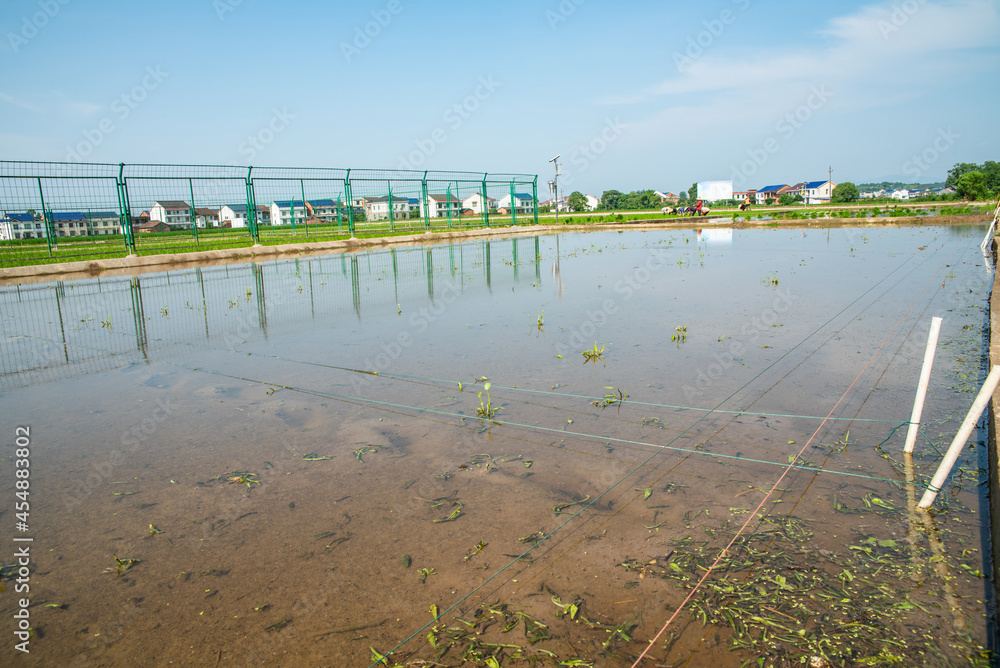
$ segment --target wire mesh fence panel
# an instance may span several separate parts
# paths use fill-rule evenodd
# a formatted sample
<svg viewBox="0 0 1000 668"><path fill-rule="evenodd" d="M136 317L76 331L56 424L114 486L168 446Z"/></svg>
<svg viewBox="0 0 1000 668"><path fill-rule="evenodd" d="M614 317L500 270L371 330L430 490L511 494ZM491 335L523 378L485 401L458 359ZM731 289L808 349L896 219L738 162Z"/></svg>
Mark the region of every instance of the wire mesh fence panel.
<svg viewBox="0 0 1000 668"><path fill-rule="evenodd" d="M252 245L254 220L251 216L247 176L249 168L221 166L148 165L125 166L122 177L129 216L132 223L137 254L144 255L169 252L195 251Z"/></svg>
<svg viewBox="0 0 1000 668"><path fill-rule="evenodd" d="M356 236L377 236L385 234L418 233L426 231L427 227L422 211L424 192L423 172L358 170L359 177L352 174L351 191L355 208Z"/></svg>
<svg viewBox="0 0 1000 668"><path fill-rule="evenodd" d="M276 244L476 228L537 222L537 177L531 175L436 171L196 165L0 162L0 267L63 261L244 247L257 243Z"/></svg>
<svg viewBox="0 0 1000 668"><path fill-rule="evenodd" d="M526 175L508 174L488 174L484 189L492 204L496 215L491 217L492 224L499 225L529 225L537 223L537 179Z"/></svg>
<svg viewBox="0 0 1000 668"><path fill-rule="evenodd" d="M4 214L0 217L0 266L73 261L91 257L119 257L127 254L127 246L122 243L119 200L116 177L101 169L102 165L81 165L77 173L68 173L46 167L36 168L34 163L0 162L0 206Z"/></svg>
<svg viewBox="0 0 1000 668"><path fill-rule="evenodd" d="M302 241L320 241L350 237L350 200L346 182L341 178L301 178L255 177L252 181L252 189L257 211L261 243L269 244Z"/></svg>

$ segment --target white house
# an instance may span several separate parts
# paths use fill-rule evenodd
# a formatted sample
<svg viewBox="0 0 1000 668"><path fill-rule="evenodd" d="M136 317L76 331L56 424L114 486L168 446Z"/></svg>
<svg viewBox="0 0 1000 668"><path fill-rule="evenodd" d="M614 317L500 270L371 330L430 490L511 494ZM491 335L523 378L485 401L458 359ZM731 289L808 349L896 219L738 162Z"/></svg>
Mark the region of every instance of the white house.
<svg viewBox="0 0 1000 668"><path fill-rule="evenodd" d="M410 198L398 196L386 196L365 198L364 209L367 221L372 221L388 219L391 207L392 217L394 220L405 219L409 218L411 209Z"/></svg>
<svg viewBox="0 0 1000 668"><path fill-rule="evenodd" d="M836 185L830 181L814 181L805 183L802 194L806 205L817 204L830 203L832 198L832 192Z"/></svg>
<svg viewBox="0 0 1000 668"><path fill-rule="evenodd" d="M301 224L305 222L307 211L302 200L288 200L284 201L276 201L272 202L270 208L272 225L282 225Z"/></svg>
<svg viewBox="0 0 1000 668"><path fill-rule="evenodd" d="M51 212L51 219L56 237L65 237L120 234L121 230L118 214L109 211L99 212L91 212Z"/></svg>
<svg viewBox="0 0 1000 668"><path fill-rule="evenodd" d="M14 213L6 212L2 219L4 229L0 234L8 235L0 238L17 239L44 238L48 235L45 224L41 220L37 220L29 213Z"/></svg>
<svg viewBox="0 0 1000 668"><path fill-rule="evenodd" d="M242 228L247 226L247 209L246 205L223 205L219 210L218 216L219 224L223 227Z"/></svg>
<svg viewBox="0 0 1000 668"><path fill-rule="evenodd" d="M909 200L910 196L908 189L900 189L892 192L890 196L892 199L901 200Z"/></svg>
<svg viewBox="0 0 1000 668"><path fill-rule="evenodd" d="M498 200L497 205L498 210L503 209L509 211L513 210L516 214L526 214L534 212L533 202L533 198L530 194L514 193L512 208L512 196L508 194Z"/></svg>
<svg viewBox="0 0 1000 668"><path fill-rule="evenodd" d="M190 214L190 207L185 201L156 201L149 211L151 221L158 221L173 226L190 228L191 221Z"/></svg>
<svg viewBox="0 0 1000 668"><path fill-rule="evenodd" d="M460 214L462 202L456 196L449 194L440 193L436 194L428 194L425 200L421 202L421 215L427 217L447 217L449 214L457 218Z"/></svg>
<svg viewBox="0 0 1000 668"><path fill-rule="evenodd" d="M587 201L587 205L586 207L588 211L595 211L600 204L600 199L594 195L586 194L585 197Z"/></svg>
<svg viewBox="0 0 1000 668"><path fill-rule="evenodd" d="M497 203L495 198L488 197L485 199L486 207L483 207L484 199L481 193L477 192L465 198L462 202L461 206L462 210L470 210L475 214L481 214L485 211L496 209Z"/></svg>
<svg viewBox="0 0 1000 668"><path fill-rule="evenodd" d="M341 204L336 200L330 199L317 199L308 201L296 200L276 201L271 203L270 212L270 224L277 225L305 224L307 221L312 224L337 222L340 215Z"/></svg>
<svg viewBox="0 0 1000 668"><path fill-rule="evenodd" d="M206 228L218 227L220 223L220 209L204 208L195 207L196 222L199 228Z"/></svg>

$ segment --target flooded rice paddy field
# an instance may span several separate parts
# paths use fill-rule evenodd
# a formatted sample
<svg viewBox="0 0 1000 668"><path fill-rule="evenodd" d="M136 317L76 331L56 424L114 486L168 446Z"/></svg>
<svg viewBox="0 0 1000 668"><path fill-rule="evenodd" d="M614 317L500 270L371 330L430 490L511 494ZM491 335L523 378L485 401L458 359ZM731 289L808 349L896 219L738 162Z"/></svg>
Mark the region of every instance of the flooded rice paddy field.
<svg viewBox="0 0 1000 668"><path fill-rule="evenodd" d="M30 537L31 655L2 649L16 665L629 666L649 647L639 666L987 665L993 630L983 441L974 437L930 515L912 512L984 377L984 325L992 278L978 247L986 228L916 227L895 229L654 230L520 237L107 279L0 288L3 428L31 428ZM931 316L945 318L916 456L903 459L903 442ZM15 534L13 448L2 462L3 530ZM1 600L7 625L17 610L13 548L7 547Z"/></svg>

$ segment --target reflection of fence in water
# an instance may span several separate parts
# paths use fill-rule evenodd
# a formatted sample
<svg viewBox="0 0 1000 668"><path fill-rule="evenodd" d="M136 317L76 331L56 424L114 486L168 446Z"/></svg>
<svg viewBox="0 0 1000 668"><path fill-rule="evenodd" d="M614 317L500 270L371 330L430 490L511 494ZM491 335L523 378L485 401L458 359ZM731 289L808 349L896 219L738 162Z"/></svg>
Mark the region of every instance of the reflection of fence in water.
<svg viewBox="0 0 1000 668"><path fill-rule="evenodd" d="M310 320L336 320L351 312L353 318L394 313L400 304L435 301L446 290L474 296L478 291L492 289L496 280L503 288L518 286L525 265L529 266L532 280L541 280L538 236L431 246L382 250L302 259L208 267L130 277L0 287L0 319L4 337L0 346L0 389L31 385L110 370L145 361L180 344L191 343L228 349L273 331L292 331Z"/></svg>

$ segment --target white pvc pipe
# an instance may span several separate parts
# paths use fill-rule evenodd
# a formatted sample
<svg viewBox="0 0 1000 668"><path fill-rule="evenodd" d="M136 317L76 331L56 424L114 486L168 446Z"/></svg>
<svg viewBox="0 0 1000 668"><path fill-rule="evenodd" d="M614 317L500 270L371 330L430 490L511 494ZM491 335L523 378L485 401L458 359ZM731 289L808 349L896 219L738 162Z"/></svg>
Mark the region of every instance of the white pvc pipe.
<svg viewBox="0 0 1000 668"><path fill-rule="evenodd" d="M932 505L950 473L984 409L992 397L1000 381L1000 366L993 366L987 378L940 465L931 483L920 502L919 507L925 509Z"/></svg>
<svg viewBox="0 0 1000 668"><path fill-rule="evenodd" d="M942 318L933 316L930 329L921 372L916 393L908 430L905 441L904 452L912 454L917 436L930 377L942 322Z"/></svg>

